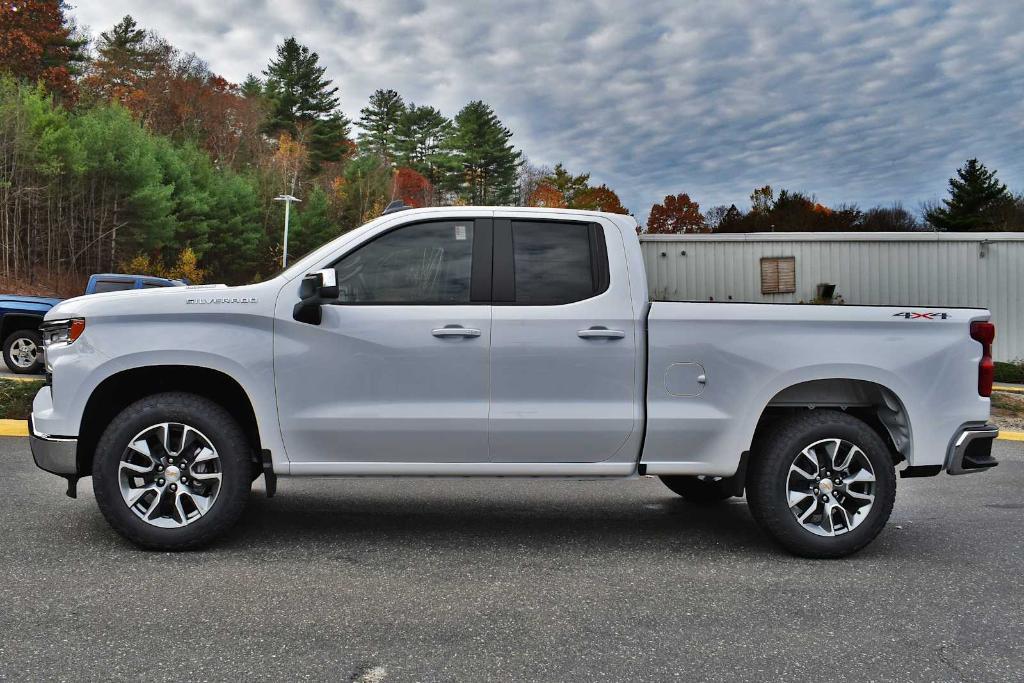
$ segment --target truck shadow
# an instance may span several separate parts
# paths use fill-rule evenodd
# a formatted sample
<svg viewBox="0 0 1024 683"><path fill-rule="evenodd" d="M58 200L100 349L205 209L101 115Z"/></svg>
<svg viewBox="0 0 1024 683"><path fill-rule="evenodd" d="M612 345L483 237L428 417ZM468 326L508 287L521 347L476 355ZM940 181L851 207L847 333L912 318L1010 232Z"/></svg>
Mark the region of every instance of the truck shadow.
<svg viewBox="0 0 1024 683"><path fill-rule="evenodd" d="M494 552L511 552L526 546L534 550L564 548L664 552L665 547L744 550L779 552L757 528L741 498L712 506L693 505L666 491L652 496L653 481L647 485L646 495L634 496L615 491L612 484L577 483L583 490L573 493L565 483L559 488L526 482L492 486L484 493L482 485L461 485L429 491L405 484L380 484L364 490L354 483L337 492L328 486L315 490L290 490L270 500L255 490L245 520L219 547L296 547L303 543L341 548L418 549Z"/></svg>

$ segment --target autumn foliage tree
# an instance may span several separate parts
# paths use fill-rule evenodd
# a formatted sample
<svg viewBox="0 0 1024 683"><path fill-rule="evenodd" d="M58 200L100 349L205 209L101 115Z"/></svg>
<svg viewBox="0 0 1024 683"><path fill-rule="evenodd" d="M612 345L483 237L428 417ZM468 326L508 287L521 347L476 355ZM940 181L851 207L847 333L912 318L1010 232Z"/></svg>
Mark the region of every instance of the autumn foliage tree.
<svg viewBox="0 0 1024 683"><path fill-rule="evenodd" d="M524 185L531 188L526 197L526 205L530 206L603 211L613 213L628 214L628 211L622 204L617 194L605 184L595 187L589 184L591 173L574 174L567 170L563 164L558 163L551 172L531 167L524 169L522 181Z"/></svg>
<svg viewBox="0 0 1024 683"><path fill-rule="evenodd" d="M617 194L606 185L603 184L597 187L589 187L579 193L576 197L573 208L602 211L611 213L628 214L628 210L623 206Z"/></svg>
<svg viewBox="0 0 1024 683"><path fill-rule="evenodd" d="M540 182L530 194L526 202L527 206L535 207L554 208L568 208L565 197L562 192L547 182Z"/></svg>
<svg viewBox="0 0 1024 683"><path fill-rule="evenodd" d="M576 202L578 196L589 188L590 173L574 174L567 170L562 163L558 163L551 174L545 178L544 182L559 192L564 199L565 206L569 208L579 208Z"/></svg>
<svg viewBox="0 0 1024 683"><path fill-rule="evenodd" d="M663 202L652 206L647 223L646 232L650 234L671 234L691 232L706 232L704 218L700 211L699 204L691 199L688 194L682 193L677 195L669 195L664 198Z"/></svg>
<svg viewBox="0 0 1024 683"><path fill-rule="evenodd" d="M74 37L72 28L64 13L67 5L57 0L3 0L0 4L0 71L5 71L17 78L33 82L42 81L49 91L66 101L74 100L77 90L74 78L80 71L85 58L83 51L85 41Z"/></svg>
<svg viewBox="0 0 1024 683"><path fill-rule="evenodd" d="M417 208L431 205L434 192L433 186L427 178L413 169L406 167L401 167L396 170L394 177L394 187L393 196L403 201L406 205Z"/></svg>

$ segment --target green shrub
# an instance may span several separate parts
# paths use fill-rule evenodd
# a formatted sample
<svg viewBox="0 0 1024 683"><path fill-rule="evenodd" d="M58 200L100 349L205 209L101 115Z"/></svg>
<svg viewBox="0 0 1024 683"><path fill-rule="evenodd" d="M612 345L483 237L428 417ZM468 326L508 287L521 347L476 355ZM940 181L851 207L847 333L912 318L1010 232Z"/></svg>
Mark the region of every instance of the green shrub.
<svg viewBox="0 0 1024 683"><path fill-rule="evenodd" d="M1024 362L1018 361L1014 362L995 362L995 379L997 382L1020 383L1024 383Z"/></svg>
<svg viewBox="0 0 1024 683"><path fill-rule="evenodd" d="M32 402L35 395L43 384L42 380L34 381L23 381L0 379L0 419L27 419L31 411Z"/></svg>

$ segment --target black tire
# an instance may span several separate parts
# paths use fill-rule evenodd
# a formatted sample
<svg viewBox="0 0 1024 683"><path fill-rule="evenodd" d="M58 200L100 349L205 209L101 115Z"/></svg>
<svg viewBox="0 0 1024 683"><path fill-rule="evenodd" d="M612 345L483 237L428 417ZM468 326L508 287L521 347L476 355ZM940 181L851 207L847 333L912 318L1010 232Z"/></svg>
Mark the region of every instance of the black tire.
<svg viewBox="0 0 1024 683"><path fill-rule="evenodd" d="M3 360L11 372L18 374L38 374L42 372L44 366L42 337L38 331L33 329L23 329L12 333L3 341ZM36 348L35 361L30 365L18 365L13 356L13 346L20 340L30 342Z"/></svg>
<svg viewBox="0 0 1024 683"><path fill-rule="evenodd" d="M703 505L711 505L733 497L734 483L732 479L714 478L705 478L696 476L664 475L658 478L671 490L688 501Z"/></svg>
<svg viewBox="0 0 1024 683"><path fill-rule="evenodd" d="M846 413L835 410L815 409L781 421L772 427L752 454L747 477L747 499L751 512L757 523L785 548L794 554L810 558L836 558L850 555L863 548L878 535L889 519L895 499L896 479L894 464L889 450L878 434L864 422ZM834 438L845 440L858 447L867 458L874 472L874 499L865 517L850 530L833 536L817 535L803 526L790 509L787 492L791 465L802 450L818 441Z"/></svg>
<svg viewBox="0 0 1024 683"><path fill-rule="evenodd" d="M107 427L98 444L93 463L93 489L101 512L113 528L128 540L143 548L162 550L187 550L207 545L228 531L242 516L250 493L252 464L251 447L239 425L224 408L208 399L188 393L169 392L149 396L133 403L119 413ZM198 430L207 438L219 456L221 479L219 492L209 509L196 520L176 528L160 528L145 521L129 508L120 491L119 473L121 458L132 438L148 428L165 422L185 424Z"/></svg>

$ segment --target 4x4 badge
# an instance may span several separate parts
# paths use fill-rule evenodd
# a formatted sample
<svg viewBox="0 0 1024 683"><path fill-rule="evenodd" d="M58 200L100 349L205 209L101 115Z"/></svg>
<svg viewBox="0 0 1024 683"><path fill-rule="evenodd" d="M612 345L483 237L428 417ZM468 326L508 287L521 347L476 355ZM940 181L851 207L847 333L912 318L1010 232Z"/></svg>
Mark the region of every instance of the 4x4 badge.
<svg viewBox="0 0 1024 683"><path fill-rule="evenodd" d="M902 317L906 319L921 319L930 320L941 319L943 320L948 319L948 314L944 312L900 312L895 314L891 317Z"/></svg>

